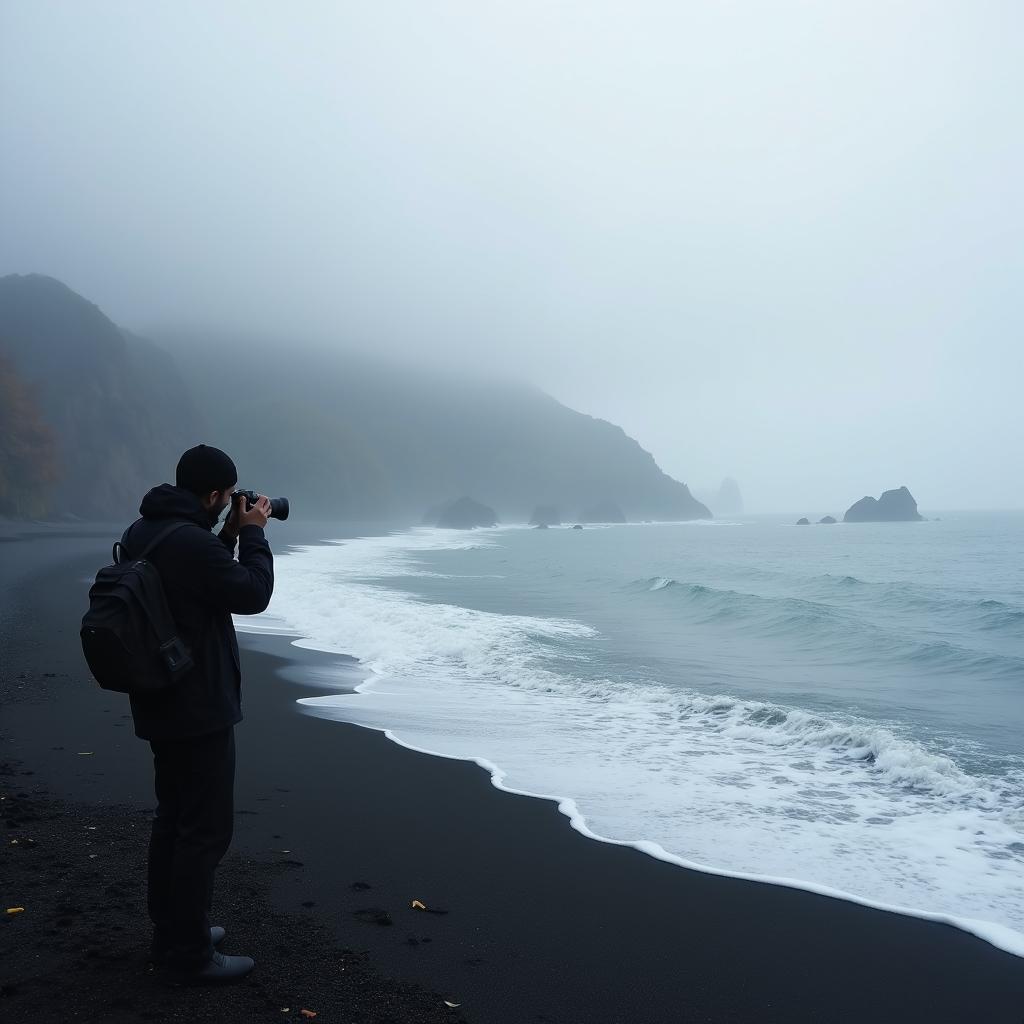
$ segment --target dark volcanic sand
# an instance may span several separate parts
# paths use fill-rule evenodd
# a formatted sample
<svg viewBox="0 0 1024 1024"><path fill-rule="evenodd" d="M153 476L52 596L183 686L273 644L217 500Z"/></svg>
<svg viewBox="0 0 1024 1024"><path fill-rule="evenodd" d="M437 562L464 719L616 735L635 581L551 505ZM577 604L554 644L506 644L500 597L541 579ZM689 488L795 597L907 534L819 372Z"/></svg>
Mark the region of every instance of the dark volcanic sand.
<svg viewBox="0 0 1024 1024"><path fill-rule="evenodd" d="M309 1008L323 1021L581 1022L967 1022L1019 1024L1024 1020L1024 962L950 927L880 912L795 890L703 875L579 835L551 802L497 792L477 765L431 757L396 746L379 733L296 713L294 698L324 691L299 681L340 662L266 638L244 642L244 721L239 727L235 842L218 875L215 917L229 932L223 951L251 953L259 963L250 980L225 990L164 990L146 969L149 936L144 904L144 842L152 802L149 746L133 737L125 701L89 682L76 644L88 578L110 551L107 533L95 538L47 539L45 560L24 553L39 541L0 543L6 581L0 597L3 758L16 774L0 776L0 794L14 798L16 826L5 830L1 877L3 905L27 907L0 927L0 979L2 1020L282 1020ZM26 558L42 566L33 581L12 589L10 581ZM7 836L37 838L36 847L12 846ZM278 546L288 527L272 524L270 541ZM413 910L413 898L445 914Z"/></svg>
<svg viewBox="0 0 1024 1024"><path fill-rule="evenodd" d="M226 952L243 950L257 960L260 969L245 983L218 990L169 988L148 958L149 929L145 911L145 863L150 810L130 806L70 804L35 794L30 780L13 765L0 762L0 825L3 829L0 869L5 907L23 905L24 913L0 917L0 1018L4 1021L229 1021L306 1020L302 1008L317 1013L317 1021L402 1022L441 1022L463 1019L439 997L414 986L383 979L372 966L365 951L343 946L312 910L282 912L267 897L278 879L297 868L283 859L254 859L232 850L219 871L218 911L231 930L221 948Z"/></svg>

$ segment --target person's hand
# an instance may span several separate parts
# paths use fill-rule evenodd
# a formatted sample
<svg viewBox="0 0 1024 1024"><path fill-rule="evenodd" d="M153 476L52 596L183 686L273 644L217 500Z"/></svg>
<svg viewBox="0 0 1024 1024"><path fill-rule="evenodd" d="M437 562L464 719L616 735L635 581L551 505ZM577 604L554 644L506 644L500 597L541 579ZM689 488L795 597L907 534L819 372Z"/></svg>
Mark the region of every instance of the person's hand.
<svg viewBox="0 0 1024 1024"><path fill-rule="evenodd" d="M231 506L229 513L220 532L220 536L225 536L233 541L237 541L240 524L238 518L241 504L243 499L239 498L237 499L232 499Z"/></svg>
<svg viewBox="0 0 1024 1024"><path fill-rule="evenodd" d="M246 503L245 497L239 499L233 510L232 515L237 514L238 528L250 525L254 525L263 528L267 526L271 510L271 502L267 496L259 495L256 503L246 512L243 507Z"/></svg>

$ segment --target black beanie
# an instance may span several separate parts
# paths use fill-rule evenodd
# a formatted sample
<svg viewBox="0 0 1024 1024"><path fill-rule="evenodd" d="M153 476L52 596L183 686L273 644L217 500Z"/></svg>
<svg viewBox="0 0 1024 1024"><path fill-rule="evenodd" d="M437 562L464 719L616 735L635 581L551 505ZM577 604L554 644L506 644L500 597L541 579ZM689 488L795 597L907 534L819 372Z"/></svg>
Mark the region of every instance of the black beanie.
<svg viewBox="0 0 1024 1024"><path fill-rule="evenodd" d="M176 468L176 485L204 498L212 491L222 491L233 487L237 482L237 473L235 465L229 456L223 451L215 447L200 444L186 451L180 458Z"/></svg>

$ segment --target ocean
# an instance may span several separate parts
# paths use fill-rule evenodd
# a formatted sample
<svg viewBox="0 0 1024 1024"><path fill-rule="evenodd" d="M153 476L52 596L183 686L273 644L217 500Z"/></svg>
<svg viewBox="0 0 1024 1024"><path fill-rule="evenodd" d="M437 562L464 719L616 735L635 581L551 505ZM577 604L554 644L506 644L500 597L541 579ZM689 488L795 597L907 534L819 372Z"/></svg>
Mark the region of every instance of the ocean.
<svg viewBox="0 0 1024 1024"><path fill-rule="evenodd" d="M275 595L267 614L238 622L242 628L293 634L299 646L356 656L366 676L355 694L318 676L324 694L299 701L303 712L383 730L396 742L439 755L476 760L507 790L556 798L573 825L596 839L632 844L651 855L696 868L816 890L901 912L945 919L1021 956L1024 949L1024 513L944 513L937 522L797 526L782 517L538 530L515 526L467 532L426 529L293 548L277 558Z"/></svg>

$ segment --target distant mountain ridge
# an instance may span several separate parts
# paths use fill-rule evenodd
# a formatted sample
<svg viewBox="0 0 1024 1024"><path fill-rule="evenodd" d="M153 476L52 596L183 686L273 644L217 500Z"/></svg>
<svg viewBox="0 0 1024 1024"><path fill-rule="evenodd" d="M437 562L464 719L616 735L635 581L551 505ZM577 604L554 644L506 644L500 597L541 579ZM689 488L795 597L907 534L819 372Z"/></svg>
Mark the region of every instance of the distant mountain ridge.
<svg viewBox="0 0 1024 1024"><path fill-rule="evenodd" d="M50 501L50 513L68 511L89 519L131 515L147 487L171 478L179 452L201 440L227 449L240 469L240 485L291 498L300 514L316 519L419 521L426 509L466 495L493 508L503 522L526 522L536 505L555 505L574 518L590 506L615 502L629 519L690 519L711 517L684 485L661 472L651 455L617 426L570 410L538 389L515 383L464 378L378 363L365 356L299 350L291 343L255 351L244 343L173 339L174 352L118 328L95 306L54 279L38 275L0 277L0 350L38 400L40 415L56 433L62 474Z"/></svg>

